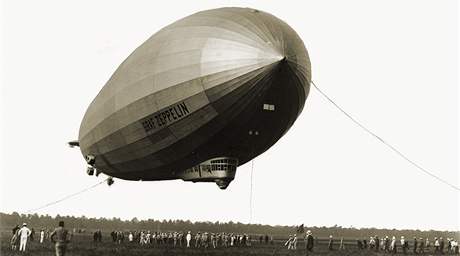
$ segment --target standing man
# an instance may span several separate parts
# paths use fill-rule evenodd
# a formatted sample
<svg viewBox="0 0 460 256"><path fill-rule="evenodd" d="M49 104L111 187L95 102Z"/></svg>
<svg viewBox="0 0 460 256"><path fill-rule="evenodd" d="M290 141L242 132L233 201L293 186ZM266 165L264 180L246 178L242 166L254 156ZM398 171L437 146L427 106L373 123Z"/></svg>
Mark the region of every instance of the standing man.
<svg viewBox="0 0 460 256"><path fill-rule="evenodd" d="M401 243L401 247L403 251L403 254L407 254L407 250L406 243L404 236L401 236L400 243ZM416 238L414 238L415 240L416 242Z"/></svg>
<svg viewBox="0 0 460 256"><path fill-rule="evenodd" d="M19 225L17 225L12 229L12 234L14 235L18 233L16 232L20 229Z"/></svg>
<svg viewBox="0 0 460 256"><path fill-rule="evenodd" d="M313 250L314 244L314 240L312 234L313 233L309 230L307 230L305 239L306 249L306 253L308 256L309 252L312 252Z"/></svg>
<svg viewBox="0 0 460 256"><path fill-rule="evenodd" d="M295 233L294 235L292 245L292 249L295 250L297 249L297 237Z"/></svg>
<svg viewBox="0 0 460 256"><path fill-rule="evenodd" d="M40 243L43 243L45 236L45 232L43 228L40 232Z"/></svg>
<svg viewBox="0 0 460 256"><path fill-rule="evenodd" d="M376 235L374 239L375 241L375 251L379 252L377 251L379 251L380 241L377 235Z"/></svg>
<svg viewBox="0 0 460 256"><path fill-rule="evenodd" d="M334 243L333 237L331 234L329 237L328 248L328 250L331 251L333 250L333 241Z"/></svg>
<svg viewBox="0 0 460 256"><path fill-rule="evenodd" d="M25 251L26 247L27 240L28 238L31 234L31 230L28 228L26 223L23 223L22 229L21 227L17 232L18 232L18 236L20 240L20 244L19 251Z"/></svg>
<svg viewBox="0 0 460 256"><path fill-rule="evenodd" d="M439 246L440 244L439 248L439 252L442 254L444 254L444 245L445 247L444 241L442 237L440 237Z"/></svg>
<svg viewBox="0 0 460 256"><path fill-rule="evenodd" d="M66 251L67 245L69 241L68 234L68 230L64 229L64 221L59 221L58 227L50 234L50 238L53 243L55 244L55 248L56 256L64 256Z"/></svg>
<svg viewBox="0 0 460 256"><path fill-rule="evenodd" d="M195 248L199 248L201 245L201 235L199 231L195 236ZM233 244L233 239L232 241L232 246Z"/></svg>
<svg viewBox="0 0 460 256"><path fill-rule="evenodd" d="M414 237L413 249L413 253L416 254L417 254L418 250L417 249L418 245L418 241L416 237Z"/></svg>
<svg viewBox="0 0 460 256"><path fill-rule="evenodd" d="M341 237L340 243L339 250L345 250L344 241L343 242L343 237Z"/></svg>
<svg viewBox="0 0 460 256"><path fill-rule="evenodd" d="M423 238L418 239L420 240L419 250L419 254L424 254L424 247L425 247Z"/></svg>
<svg viewBox="0 0 460 256"><path fill-rule="evenodd" d="M394 235L392 238L392 239L390 247L390 251L394 254L398 253L397 252L396 239Z"/></svg>
<svg viewBox="0 0 460 256"><path fill-rule="evenodd" d="M440 245L439 240L438 241L437 237L435 237L434 242L434 249L435 247L434 251L436 255L437 254L439 253L439 249Z"/></svg>
<svg viewBox="0 0 460 256"><path fill-rule="evenodd" d="M187 243L186 247L189 248L190 248L190 244L192 236L191 234L191 230L190 232L189 230L186 236L186 243Z"/></svg>
<svg viewBox="0 0 460 256"><path fill-rule="evenodd" d="M292 235L289 235L289 239L285 242L285 246L287 246L287 249L290 250L292 249L292 242L293 238L292 240Z"/></svg>

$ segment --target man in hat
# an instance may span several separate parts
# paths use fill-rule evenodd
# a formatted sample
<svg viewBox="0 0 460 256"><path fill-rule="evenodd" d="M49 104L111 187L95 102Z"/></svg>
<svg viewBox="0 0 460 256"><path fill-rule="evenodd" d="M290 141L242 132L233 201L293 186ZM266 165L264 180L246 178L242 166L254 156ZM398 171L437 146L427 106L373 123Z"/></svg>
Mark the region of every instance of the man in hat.
<svg viewBox="0 0 460 256"><path fill-rule="evenodd" d="M406 240L405 240L404 236L401 236L400 241L401 247L403 251L403 254L407 254L408 245ZM414 239L416 240L415 237Z"/></svg>
<svg viewBox="0 0 460 256"><path fill-rule="evenodd" d="M190 232L189 230L186 236L186 240L187 246L185 247L190 248L190 244L192 236L191 234L191 230Z"/></svg>
<svg viewBox="0 0 460 256"><path fill-rule="evenodd" d="M313 251L314 241L312 234L313 233L309 230L307 230L305 240L305 242L307 254L308 256L309 252L312 252Z"/></svg>
<svg viewBox="0 0 460 256"><path fill-rule="evenodd" d="M334 243L333 237L331 234L329 237L328 248L328 250L331 251L333 250L333 241Z"/></svg>
<svg viewBox="0 0 460 256"><path fill-rule="evenodd" d="M53 243L55 243L55 246L56 256L64 256L66 251L67 245L68 241L69 243L68 230L64 228L64 223L63 221L59 221L58 227L51 233L50 238Z"/></svg>
<svg viewBox="0 0 460 256"><path fill-rule="evenodd" d="M19 251L25 251L28 237L31 235L31 230L28 228L26 223L23 223L22 228L21 228L16 232L18 232L18 236L20 241Z"/></svg>

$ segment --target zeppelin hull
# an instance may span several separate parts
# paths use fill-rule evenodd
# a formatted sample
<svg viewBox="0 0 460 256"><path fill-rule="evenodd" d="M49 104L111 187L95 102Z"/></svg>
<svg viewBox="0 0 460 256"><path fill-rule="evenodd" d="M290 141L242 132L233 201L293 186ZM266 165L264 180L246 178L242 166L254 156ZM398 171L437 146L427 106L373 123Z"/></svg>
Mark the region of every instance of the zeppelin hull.
<svg viewBox="0 0 460 256"><path fill-rule="evenodd" d="M90 155L95 156L94 166L99 170L112 176L132 180L157 180L178 178L177 173L212 158L226 156L238 159L240 166L270 148L292 125L302 110L309 90L310 64L304 45L298 36L288 25L271 15L250 9L236 8L223 8L198 13L185 18L161 30L133 52L117 70L89 107L81 125L79 139L81 149L84 156Z"/></svg>

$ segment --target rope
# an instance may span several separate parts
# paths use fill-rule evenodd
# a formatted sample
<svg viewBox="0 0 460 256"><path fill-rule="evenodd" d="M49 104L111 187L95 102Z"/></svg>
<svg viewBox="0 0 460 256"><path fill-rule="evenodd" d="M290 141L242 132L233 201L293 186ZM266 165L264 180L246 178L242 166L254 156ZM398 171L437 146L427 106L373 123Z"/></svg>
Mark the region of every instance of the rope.
<svg viewBox="0 0 460 256"><path fill-rule="evenodd" d="M460 188L454 185L434 174L430 171L424 168L410 159L404 154L396 148L390 144L366 127L359 122L349 114L342 108L337 104L321 90L320 90L316 84L312 81L311 83L318 92L344 114L352 121L361 128L368 133L385 145L394 152L398 154L398 155L421 171L442 183L449 186L455 190L460 191Z"/></svg>
<svg viewBox="0 0 460 256"><path fill-rule="evenodd" d="M253 208L253 178L254 162L254 158L251 162L251 170L250 187L250 211L249 224L253 223L252 222Z"/></svg>
<svg viewBox="0 0 460 256"><path fill-rule="evenodd" d="M39 207L26 211L26 213L34 212L50 206L64 201L78 195L90 190L106 182L109 178L106 179L98 183L86 188L82 190L66 196L60 199L46 204L40 207Z"/></svg>

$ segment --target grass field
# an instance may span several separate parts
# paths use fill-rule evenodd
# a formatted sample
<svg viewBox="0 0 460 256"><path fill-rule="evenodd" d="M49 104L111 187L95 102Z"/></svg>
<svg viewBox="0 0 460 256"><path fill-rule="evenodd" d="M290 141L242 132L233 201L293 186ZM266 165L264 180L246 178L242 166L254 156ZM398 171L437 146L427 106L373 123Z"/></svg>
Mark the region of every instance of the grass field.
<svg viewBox="0 0 460 256"><path fill-rule="evenodd" d="M156 245L142 246L136 243L130 243L116 244L110 241L109 236L105 235L102 242L97 245L93 243L91 234L75 234L69 244L66 255L72 256L119 255L127 256L154 255L188 256L195 255L214 255L218 256L233 255L239 256L248 255L305 255L305 249L287 250L282 240L275 241L275 244L261 244L257 242L253 242L251 247L211 248L206 249L202 248L191 248L160 246ZM0 239L1 245L0 255L32 255L37 256L54 255L54 248L52 242L46 241L42 244L38 243L37 239L27 244L27 250L25 253L13 252L9 247L10 234L2 231ZM354 244L346 245L346 249L341 251L337 250L329 251L325 242L321 242L315 245L314 252L309 255L333 256L362 255L369 255L373 256L384 255L392 255L381 252L377 252L368 250L358 250ZM300 242L297 248L303 248L304 244ZM424 255L433 255L433 253L427 251ZM407 255L412 255L411 250ZM397 255L403 255L401 251Z"/></svg>

